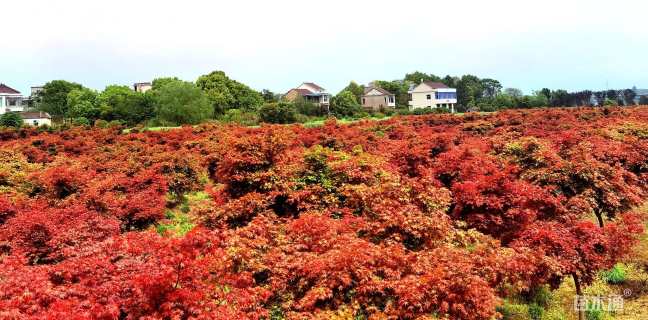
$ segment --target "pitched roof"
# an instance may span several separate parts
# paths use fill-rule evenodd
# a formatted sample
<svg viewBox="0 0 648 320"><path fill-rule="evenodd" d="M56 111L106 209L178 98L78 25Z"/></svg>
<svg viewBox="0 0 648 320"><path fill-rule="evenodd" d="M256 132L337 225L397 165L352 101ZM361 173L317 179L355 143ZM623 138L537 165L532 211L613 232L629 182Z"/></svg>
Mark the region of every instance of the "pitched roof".
<svg viewBox="0 0 648 320"><path fill-rule="evenodd" d="M305 85L308 85L316 89L317 90L321 91L325 91L325 89L318 85L314 83L310 82L304 82Z"/></svg>
<svg viewBox="0 0 648 320"><path fill-rule="evenodd" d="M0 94L20 94L20 92L10 87L9 87L2 83L0 83Z"/></svg>
<svg viewBox="0 0 648 320"><path fill-rule="evenodd" d="M307 89L300 89L294 88L288 91L288 92L292 91L296 91L299 95L304 96L311 94L313 94L313 92Z"/></svg>
<svg viewBox="0 0 648 320"><path fill-rule="evenodd" d="M424 81L422 82L424 83L430 87L434 89L443 88L447 88L449 87L440 82Z"/></svg>
<svg viewBox="0 0 648 320"><path fill-rule="evenodd" d="M376 90L380 92L385 95L393 95L393 94L386 90L382 88L378 87L373 87L369 86L371 87L365 87L364 90L364 95L368 94L369 92L375 89Z"/></svg>
<svg viewBox="0 0 648 320"><path fill-rule="evenodd" d="M50 119L51 117L48 113L44 112L19 112L19 115L24 119L38 119L45 118Z"/></svg>

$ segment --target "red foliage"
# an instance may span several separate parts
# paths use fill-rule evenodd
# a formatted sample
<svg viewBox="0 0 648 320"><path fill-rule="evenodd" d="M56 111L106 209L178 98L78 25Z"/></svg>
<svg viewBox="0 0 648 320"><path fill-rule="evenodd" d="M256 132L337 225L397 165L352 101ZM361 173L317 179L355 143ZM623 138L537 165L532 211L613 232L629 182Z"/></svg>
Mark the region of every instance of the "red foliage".
<svg viewBox="0 0 648 320"><path fill-rule="evenodd" d="M628 255L642 230L642 219L631 211L648 197L648 108L568 109L507 111L494 114L440 115L397 117L379 122L363 121L345 126L329 119L323 127L267 126L256 128L210 125L159 132L122 133L117 129L73 129L57 132L26 130L0 132L0 319L258 319L280 315L287 319L326 318L338 315L378 318L411 319L432 314L451 319L490 319L496 316L496 307L510 290L524 292L543 284L558 285L564 276L574 275L586 285L598 273ZM169 209L196 227L186 235L153 233L156 224L180 223L164 215ZM205 190L212 198L195 195Z"/></svg>

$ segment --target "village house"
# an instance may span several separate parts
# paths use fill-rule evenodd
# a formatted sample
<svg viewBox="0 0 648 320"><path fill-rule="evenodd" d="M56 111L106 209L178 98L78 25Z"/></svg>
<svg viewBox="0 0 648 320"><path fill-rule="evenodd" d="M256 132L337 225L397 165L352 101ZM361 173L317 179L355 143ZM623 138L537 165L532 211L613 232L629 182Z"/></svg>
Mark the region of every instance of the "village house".
<svg viewBox="0 0 648 320"><path fill-rule="evenodd" d="M294 101L301 97L304 101L309 102L321 107L328 109L330 102L330 95L325 89L314 83L305 82L299 86L288 91L283 97L286 101Z"/></svg>
<svg viewBox="0 0 648 320"><path fill-rule="evenodd" d="M379 111L383 110L387 108L395 108L396 104L395 99L395 95L386 90L379 87L369 86L364 88L364 92L361 97L361 101L362 107L366 110Z"/></svg>
<svg viewBox="0 0 648 320"><path fill-rule="evenodd" d="M455 88L450 88L444 84L439 82L423 81L420 84L412 86L408 91L409 97L409 105L411 109L424 108L446 108L455 113L455 108L457 101L457 93Z"/></svg>
<svg viewBox="0 0 648 320"><path fill-rule="evenodd" d="M3 114L7 112L19 112L24 111L26 105L23 100L25 99L20 92L0 82L0 114Z"/></svg>
<svg viewBox="0 0 648 320"><path fill-rule="evenodd" d="M44 112L37 111L35 112L20 112L18 113L23 120L24 124L38 127L44 125L51 126L51 117L48 113Z"/></svg>
<svg viewBox="0 0 648 320"><path fill-rule="evenodd" d="M134 91L142 93L144 93L152 89L152 83L148 82L141 82L139 83L134 83L133 86Z"/></svg>

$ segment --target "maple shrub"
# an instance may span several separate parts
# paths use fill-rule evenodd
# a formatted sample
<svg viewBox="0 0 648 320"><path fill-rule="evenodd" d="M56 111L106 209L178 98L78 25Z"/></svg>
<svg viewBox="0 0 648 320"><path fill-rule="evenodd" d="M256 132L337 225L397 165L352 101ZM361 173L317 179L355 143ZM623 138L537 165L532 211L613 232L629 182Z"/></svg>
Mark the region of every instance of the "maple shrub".
<svg viewBox="0 0 648 320"><path fill-rule="evenodd" d="M399 116L384 120L340 124L332 118L319 127L264 125L258 128L212 124L156 132L110 128L74 127L66 130L6 129L0 133L0 319L493 319L506 298L529 296L543 286L557 287L567 277L574 280L580 293L600 273L628 256L643 232L644 216L634 210L648 199L648 107L513 110L489 114Z"/></svg>

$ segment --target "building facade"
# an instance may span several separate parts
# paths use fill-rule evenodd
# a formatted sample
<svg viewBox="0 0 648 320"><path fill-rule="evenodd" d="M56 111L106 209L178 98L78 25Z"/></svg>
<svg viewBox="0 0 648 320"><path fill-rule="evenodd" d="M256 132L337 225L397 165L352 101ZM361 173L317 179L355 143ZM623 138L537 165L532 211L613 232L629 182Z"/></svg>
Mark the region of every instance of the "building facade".
<svg viewBox="0 0 648 320"><path fill-rule="evenodd" d="M314 83L306 82L299 86L288 91L283 97L286 101L294 101L300 97L304 99L304 101L313 103L314 104L327 109L327 111L330 104L330 95L325 89Z"/></svg>
<svg viewBox="0 0 648 320"><path fill-rule="evenodd" d="M146 92L152 89L152 83L148 82L142 82L140 83L134 83L133 86L134 91L142 93Z"/></svg>
<svg viewBox="0 0 648 320"><path fill-rule="evenodd" d="M26 100L19 91L0 83L0 114L3 114L7 112L20 112L25 110L26 104L24 100Z"/></svg>
<svg viewBox="0 0 648 320"><path fill-rule="evenodd" d="M51 117L48 113L44 112L40 112L19 112L19 115L22 117L24 124L32 126L37 126L35 127L46 125L51 127Z"/></svg>
<svg viewBox="0 0 648 320"><path fill-rule="evenodd" d="M363 95L361 97L361 103L362 107L366 110L379 111L389 108L395 108L396 102L395 95L384 89L377 87L368 86L370 87L365 87Z"/></svg>
<svg viewBox="0 0 648 320"><path fill-rule="evenodd" d="M457 93L455 88L450 88L444 84L439 82L424 81L410 88L408 92L409 96L409 103L410 109L425 108L446 108L454 113L457 101Z"/></svg>

